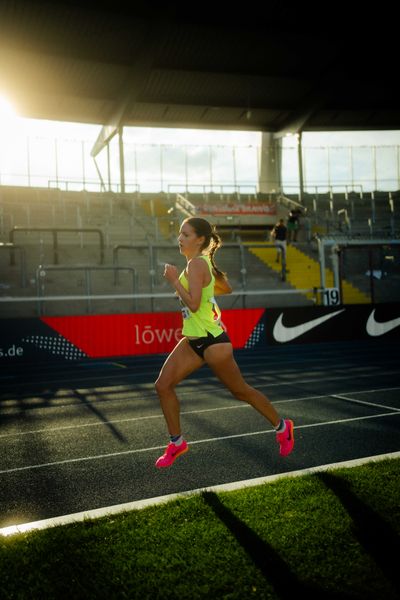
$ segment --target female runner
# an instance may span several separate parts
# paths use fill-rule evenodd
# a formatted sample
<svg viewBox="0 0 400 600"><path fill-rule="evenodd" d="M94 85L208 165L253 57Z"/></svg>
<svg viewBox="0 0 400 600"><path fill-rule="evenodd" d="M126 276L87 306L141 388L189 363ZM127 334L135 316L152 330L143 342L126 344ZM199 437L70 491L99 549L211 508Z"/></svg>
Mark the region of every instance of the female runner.
<svg viewBox="0 0 400 600"><path fill-rule="evenodd" d="M170 440L165 452L155 463L157 468L170 467L179 456L188 451L188 445L182 436L180 421L180 406L175 390L176 385L206 362L235 398L247 402L266 418L276 430L276 438L280 448L280 455L287 456L294 447L293 420L282 419L266 396L246 383L233 356L233 349L229 338L221 326L221 313L214 299L214 295L229 294L232 290L225 274L218 269L215 263L214 254L221 245L221 239L207 220L194 217L185 220L180 229L178 240L180 253L186 257L187 266L179 276L176 266L165 264L164 276L175 289L182 305L183 325L182 333L184 337L178 343L165 361L155 385L169 432Z"/></svg>

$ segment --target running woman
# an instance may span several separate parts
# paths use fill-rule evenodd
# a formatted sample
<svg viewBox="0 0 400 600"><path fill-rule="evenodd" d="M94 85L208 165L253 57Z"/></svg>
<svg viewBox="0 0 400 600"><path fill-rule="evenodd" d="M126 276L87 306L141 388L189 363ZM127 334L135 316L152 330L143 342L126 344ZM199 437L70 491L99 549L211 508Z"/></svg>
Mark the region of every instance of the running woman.
<svg viewBox="0 0 400 600"><path fill-rule="evenodd" d="M165 264L164 276L176 291L182 306L183 324L182 337L165 361L155 385L170 436L170 441L165 452L155 463L156 468L170 467L178 457L188 451L188 445L182 435L180 420L180 407L175 388L183 379L206 363L236 399L247 402L267 419L276 431L276 439L280 447L280 454L285 457L292 451L294 444L293 421L281 418L266 396L246 383L233 356L232 343L221 325L221 313L214 296L231 293L232 289L225 274L217 268L214 258L215 253L221 245L221 239L208 221L201 218L193 217L185 220L180 229L178 240L180 253L186 257L187 265L179 276L176 266Z"/></svg>

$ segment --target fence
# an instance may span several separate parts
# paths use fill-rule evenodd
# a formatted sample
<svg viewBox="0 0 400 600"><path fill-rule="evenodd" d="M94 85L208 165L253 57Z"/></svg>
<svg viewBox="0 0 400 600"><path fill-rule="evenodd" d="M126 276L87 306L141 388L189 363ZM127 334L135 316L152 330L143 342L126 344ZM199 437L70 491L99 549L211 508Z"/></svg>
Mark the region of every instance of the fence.
<svg viewBox="0 0 400 600"><path fill-rule="evenodd" d="M98 156L101 178L90 154L94 142L80 139L72 140L27 136L8 145L5 164L1 164L0 185L49 186L71 190L105 190L133 192L139 190L153 192L172 190L176 192L197 191L201 188L205 191L237 191L241 194L251 193L252 188L262 189L259 180L260 164L275 148L263 147L258 140L249 145L181 144L134 144L124 141L125 190L121 190L121 179L118 143L111 143L107 151ZM302 144L304 190L312 192L312 187L337 185L348 186L353 189L360 185L365 190L381 189L392 190L400 189L400 145L338 146L313 147ZM284 146L280 149L282 168L281 180L283 191L288 192L290 186L299 187L298 148Z"/></svg>
<svg viewBox="0 0 400 600"><path fill-rule="evenodd" d="M94 233L99 236L100 265L104 263L104 236L102 230L95 228L36 228L15 226L9 233L9 237L10 243L14 243L14 240L17 233L23 233L21 232L29 233L42 232L46 233L47 232L52 234L53 242L53 248L54 264L58 264L58 233L76 233L80 234L87 233ZM12 255L10 262L12 266L14 259Z"/></svg>
<svg viewBox="0 0 400 600"><path fill-rule="evenodd" d="M316 304L352 304L362 302L391 302L400 300L400 239L358 239L347 236L316 238L310 243L301 242L288 246L288 264L276 263L276 249L275 244L230 242L223 245L219 255L219 266L231 276L235 291L232 295L221 298L222 306L230 309L232 302L241 302L243 307L248 307L249 301L259 299L262 305L271 306L278 301L280 306L310 304L311 299ZM11 312L19 304L35 302L40 315L47 301L71 301L86 300L86 311L91 312L98 300L131 300L130 308L136 311L139 300L147 301L152 312L159 310L158 301L172 300L174 295L162 289L165 283L161 275L166 251L176 254L176 248L169 243L149 243L132 245L122 244L114 246L112 253L112 265L100 267L89 265L41 265L36 272L36 295L17 295L0 297L1 306L10 305ZM53 270L65 271L80 270L85 272L85 292L67 295L62 288L60 296L44 295L44 272ZM123 294L107 293L108 289L102 280L100 294L92 294L89 270L107 270L114 273L114 286L119 282L119 272L124 270L136 276L135 285L132 278L132 292ZM138 253L134 259L134 268L120 263L122 251ZM258 248L268 254L267 269L256 257ZM21 250L21 288L26 280L25 261ZM12 253L18 247L4 244L5 251ZM137 278L140 271L141 281L143 293L139 293ZM138 257L145 252L141 259L144 264L139 264Z"/></svg>
<svg viewBox="0 0 400 600"><path fill-rule="evenodd" d="M4 250L10 252L10 264L15 264L14 252L16 251L20 253L20 262L21 266L20 277L20 283L22 288L26 287L26 253L25 249L21 246L16 245L13 243L0 243L0 250Z"/></svg>
<svg viewBox="0 0 400 600"><path fill-rule="evenodd" d="M138 309L135 299L137 284L137 277L136 270L131 267L107 266L80 265L66 266L39 265L36 272L37 298L38 315L43 315L43 301L50 301L50 297L44 298L45 286L45 279L48 272L61 271L65 272L72 271L83 271L85 274L85 289L86 293L78 298L87 300L87 311L90 315L92 301L96 299L100 295L93 295L91 292L91 271L114 271L114 273L123 270L131 272L132 276L132 294L127 296L133 299L132 307L134 312ZM70 301L75 296L52 296L51 299L56 300Z"/></svg>
<svg viewBox="0 0 400 600"><path fill-rule="evenodd" d="M392 239L353 239L346 237L335 236L337 237L318 239L318 246L321 287L324 291L328 287L325 264L329 261L333 272L333 287L338 293L338 303L345 305L349 291L344 289L344 281L349 280L366 296L367 301L374 303L392 302L400 300L400 240Z"/></svg>
<svg viewBox="0 0 400 600"><path fill-rule="evenodd" d="M4 297L0 296L0 305L9 303L13 304L18 303L37 303L37 313L39 316L44 314L42 305L46 302L66 302L86 300L89 314L91 314L92 306L93 302L97 300L130 300L134 301L141 300L170 299L175 297L171 292L121 294L85 294L55 295L41 296L38 291L36 296L8 297ZM302 294L312 294L314 297L314 303L317 304L322 294L323 290L319 288L310 288L308 289L284 290L273 290L269 289L255 290L235 290L230 294L233 298L242 300L242 308L246 308L246 297L288 296Z"/></svg>

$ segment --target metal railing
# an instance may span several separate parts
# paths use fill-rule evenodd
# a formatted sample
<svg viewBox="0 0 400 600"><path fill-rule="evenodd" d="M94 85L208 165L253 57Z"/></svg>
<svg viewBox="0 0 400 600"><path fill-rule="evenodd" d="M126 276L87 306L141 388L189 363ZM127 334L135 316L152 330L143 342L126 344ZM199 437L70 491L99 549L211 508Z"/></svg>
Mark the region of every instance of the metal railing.
<svg viewBox="0 0 400 600"><path fill-rule="evenodd" d="M369 250L375 247L376 248L391 246L400 246L400 240L392 239L377 238L373 240L366 238L353 239L346 236L337 236L328 237L316 237L318 248L320 271L320 285L322 290L326 290L326 269L325 250L330 248L330 258L333 274L333 282L334 286L339 292L339 303L343 304L343 276L341 258L343 251L350 249L360 249L365 248ZM370 294L371 302L374 302L373 270L370 263ZM371 255L369 252L369 258L371 262Z"/></svg>
<svg viewBox="0 0 400 600"><path fill-rule="evenodd" d="M61 202L51 203L47 201L37 201L33 204L28 202L14 202L7 200L2 200L0 208L0 230L5 233L4 217L9 219L10 224L9 228L13 228L15 221L19 222L21 227L21 221L27 227L33 227L32 222L37 215L42 219L43 212L46 211L46 222L51 222L52 227L56 227L60 220L60 215L56 213L61 210L62 212L61 218L65 224L68 220L75 222L77 227L81 227L82 223L82 219L80 206L76 205L68 205L63 199ZM16 216L14 211L19 211L23 214L23 218L17 214ZM67 211L71 211L71 218L67 219Z"/></svg>
<svg viewBox="0 0 400 600"><path fill-rule="evenodd" d="M14 252L19 250L21 257L21 272L20 279L21 287L26 287L26 253L25 249L21 246L16 245L13 243L0 243L0 250L10 251L10 266L15 264Z"/></svg>
<svg viewBox="0 0 400 600"><path fill-rule="evenodd" d="M211 182L207 184L183 183L169 183L167 187L167 194L201 194L206 197L211 194L219 194L222 196L235 194L238 198L241 196L256 196L258 192L258 186L255 184L219 184Z"/></svg>
<svg viewBox="0 0 400 600"><path fill-rule="evenodd" d="M113 183L110 185L104 185L101 181L97 180L70 179L66 180L56 179L57 180L50 179L48 182L48 188L53 189L58 189L66 191L78 191L111 192L121 193L121 185L118 183ZM140 185L137 183L125 183L125 189L127 193L140 192Z"/></svg>
<svg viewBox="0 0 400 600"><path fill-rule="evenodd" d="M195 216L197 211L196 206L185 197L177 192L175 202L175 207L179 210L180 210L187 216L192 217L190 216Z"/></svg>
<svg viewBox="0 0 400 600"><path fill-rule="evenodd" d="M86 300L88 313L92 308L92 302L99 300L132 300L136 312L138 299L150 299L151 311L155 311L155 300L159 298L173 298L170 292L162 293L155 292L161 279L161 269L163 262L159 260L159 250L177 251L173 244L148 242L147 244L130 245L126 244L114 246L113 251L113 265L101 267L90 265L39 266L37 272L37 297L19 297L1 296L0 303L36 301L40 315L44 303L51 300L58 301ZM343 247L365 245L377 245L400 244L400 240L390 240L384 237L372 240L366 239L356 239L338 235L330 238L321 238L315 237L319 247L320 281L318 288L286 290L276 289L248 289L248 257L246 249L253 248L273 248L278 251L277 246L273 243L258 243L248 242L244 245L240 239L234 243L224 243L223 249L236 249L238 253L237 259L230 255L230 261L234 260L234 269L238 278L236 285L240 288L232 294L233 298L241 299L244 308L246 303L246 298L257 295L262 296L297 294L314 294L315 298L326 289L325 250L330 250L329 259L332 263L334 278L333 284L336 289L341 289L341 278L336 247ZM56 296L50 295L44 296L44 288L39 287L44 283L45 274L38 273L40 270L49 271L58 270L62 271L89 270L85 273L86 285L86 294ZM92 270L112 270L114 274L114 285L118 283L119 269L132 272L132 293L122 294L92 294L90 276ZM120 254L122 250L147 252L149 285L149 292L138 294L135 267L119 265ZM286 257L282 256L281 269L281 278L284 282L286 278ZM9 245L4 245L6 250L12 253L17 247Z"/></svg>
<svg viewBox="0 0 400 600"><path fill-rule="evenodd" d="M242 268L244 272L244 276L246 273L244 248L272 248L276 250L278 255L279 255L281 267L281 279L284 283L286 280L286 249L277 243L260 243L246 242L244 247L241 240L240 235L240 230L234 230L233 234L238 241L238 245L240 248L242 263ZM224 244L224 247L235 246L235 244Z"/></svg>
<svg viewBox="0 0 400 600"><path fill-rule="evenodd" d="M36 270L36 277L37 295L36 297L39 315L43 314L43 302L58 299L70 300L76 296L58 296L44 297L45 285L45 278L48 271L83 271L85 274L85 288L86 294L77 297L87 300L87 312L91 313L91 301L97 299L104 298L104 295L93 295L91 291L92 282L91 279L91 271L120 271L122 270L131 272L132 276L132 293L124 296L133 299L133 311L137 310L136 294L137 282L137 275L136 270L132 267L106 266L81 265L69 266L39 265ZM110 295L111 298L115 296Z"/></svg>
<svg viewBox="0 0 400 600"><path fill-rule="evenodd" d="M398 226L396 231L396 221L393 215L386 218L373 219L372 217L360 219L349 217L347 209L344 208L337 211L337 218L327 218L319 223L325 227L325 231L328 236L343 234L350 236L368 236L372 239L375 237L388 236L393 238L400 233Z"/></svg>
<svg viewBox="0 0 400 600"><path fill-rule="evenodd" d="M9 233L9 239L10 243L14 243L14 240L17 233L31 233L38 232L51 233L53 238L53 250L54 264L58 265L58 233L75 233L79 234L86 233L94 233L99 236L100 258L100 264L104 264L104 236L102 230L95 228L67 228L25 227L15 226ZM10 264L14 264L14 262L10 262Z"/></svg>
<svg viewBox="0 0 400 600"><path fill-rule="evenodd" d="M162 292L158 293L107 294L51 295L45 297L31 296L21 296L17 297L5 296L0 296L0 304L13 303L11 304L36 302L38 309L38 315L42 316L42 303L52 301L58 302L87 300L88 313L90 313L93 301L106 300L131 300L135 302L138 300L150 299L153 306L155 299L176 299L176 296L170 292ZM325 290L315 287L314 288L287 290L273 290L269 289L257 290L240 290L234 291L228 296L242 298L242 308L246 308L246 297L258 296L299 295L312 294L314 303L317 304L321 293Z"/></svg>
<svg viewBox="0 0 400 600"><path fill-rule="evenodd" d="M149 254L149 282L150 292L153 293L157 283L156 278L157 268L162 264L158 257L158 249L169 250L174 250L174 246L167 244L157 243L159 244L148 243L147 245L143 244L130 245L124 244L114 246L113 251L113 265L117 267L119 264L119 254L121 250L128 250L139 251L148 250ZM239 253L240 273L240 282L242 290L247 289L247 273L245 251L246 247L240 241L237 243L224 243L223 248L237 249ZM286 280L286 256L282 257L282 281ZM267 247L278 248L273 244L251 244L252 247L259 247L263 248ZM115 282L118 281L116 272L116 277ZM153 300L151 304L153 311Z"/></svg>

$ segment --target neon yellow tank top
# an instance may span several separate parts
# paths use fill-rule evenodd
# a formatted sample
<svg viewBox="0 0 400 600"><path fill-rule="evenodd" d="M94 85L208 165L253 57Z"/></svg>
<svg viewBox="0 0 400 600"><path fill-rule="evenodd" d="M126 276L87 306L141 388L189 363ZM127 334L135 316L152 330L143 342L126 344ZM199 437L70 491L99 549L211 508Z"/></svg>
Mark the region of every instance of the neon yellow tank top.
<svg viewBox="0 0 400 600"><path fill-rule="evenodd" d="M214 298L214 292L215 278L213 274L211 262L208 256L203 255L201 256L207 263L211 276L211 282L205 287L203 287L199 309L195 312L191 312L189 308L181 300L183 321L182 335L190 337L203 337L207 336L208 332L215 338L224 331L221 325L221 312ZM179 277L180 282L186 291L190 288L184 270Z"/></svg>

